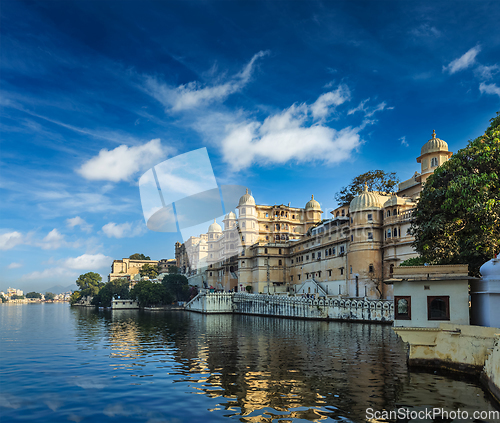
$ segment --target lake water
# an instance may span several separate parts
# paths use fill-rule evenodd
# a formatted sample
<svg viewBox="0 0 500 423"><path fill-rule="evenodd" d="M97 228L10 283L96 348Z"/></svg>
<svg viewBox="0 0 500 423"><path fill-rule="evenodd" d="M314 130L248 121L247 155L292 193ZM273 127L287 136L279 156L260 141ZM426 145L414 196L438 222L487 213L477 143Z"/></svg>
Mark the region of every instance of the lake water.
<svg viewBox="0 0 500 423"><path fill-rule="evenodd" d="M98 311L57 304L0 305L0 341L1 363L0 390L0 422L7 422L194 422L295 422L320 421L366 422L366 408L377 410L394 410L398 407L407 407L411 410L438 407L450 410L493 411L495 407L481 387L472 381L461 380L430 372L409 372L406 365L406 348L388 326L376 325L278 319L253 316L203 315L186 312L140 312L136 310L113 312ZM487 418L475 421L495 421Z"/></svg>

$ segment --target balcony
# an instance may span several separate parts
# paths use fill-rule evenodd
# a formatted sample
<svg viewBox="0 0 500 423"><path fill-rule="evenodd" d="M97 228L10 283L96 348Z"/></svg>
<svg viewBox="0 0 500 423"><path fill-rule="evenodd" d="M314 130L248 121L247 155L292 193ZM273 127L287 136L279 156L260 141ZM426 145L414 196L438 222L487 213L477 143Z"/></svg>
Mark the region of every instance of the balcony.
<svg viewBox="0 0 500 423"><path fill-rule="evenodd" d="M384 217L384 226L389 225L394 225L392 224L411 222L414 209L410 209L400 213L399 215Z"/></svg>

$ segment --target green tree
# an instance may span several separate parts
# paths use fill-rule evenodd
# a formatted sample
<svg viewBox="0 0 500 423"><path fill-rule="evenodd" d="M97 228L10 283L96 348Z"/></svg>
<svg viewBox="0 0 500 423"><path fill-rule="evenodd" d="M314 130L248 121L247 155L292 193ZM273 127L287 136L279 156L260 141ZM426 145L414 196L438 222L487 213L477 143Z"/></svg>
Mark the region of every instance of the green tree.
<svg viewBox="0 0 500 423"><path fill-rule="evenodd" d="M3 295L0 295L0 299L2 303L4 303L8 301Z"/></svg>
<svg viewBox="0 0 500 423"><path fill-rule="evenodd" d="M16 299L23 299L25 298L24 295L13 295L12 294L11 299L15 300Z"/></svg>
<svg viewBox="0 0 500 423"><path fill-rule="evenodd" d="M180 271L179 267L172 265L168 267L168 274L176 274L180 273Z"/></svg>
<svg viewBox="0 0 500 423"><path fill-rule="evenodd" d="M493 257L500 249L500 184L499 180L500 164L500 113L496 115L484 135L468 143L467 147L460 150L434 172L427 180L414 213L410 232L415 238L413 246L427 263L440 264L469 264L469 270L472 275L479 275L479 269L482 264Z"/></svg>
<svg viewBox="0 0 500 423"><path fill-rule="evenodd" d="M141 277L147 276L150 279L155 279L158 275L158 268L149 264L145 264L140 268L140 273Z"/></svg>
<svg viewBox="0 0 500 423"><path fill-rule="evenodd" d="M54 293L50 292L46 292L45 295L45 299L46 301L50 300L54 300L56 295Z"/></svg>
<svg viewBox="0 0 500 423"><path fill-rule="evenodd" d="M129 289L129 283L128 279L124 278L115 279L105 284L93 298L92 304L99 307L111 307L111 302L113 298L128 299L130 294Z"/></svg>
<svg viewBox="0 0 500 423"><path fill-rule="evenodd" d="M144 254L138 253L134 253L136 254L132 254L129 258L133 260L151 260L149 256L145 256Z"/></svg>
<svg viewBox="0 0 500 423"><path fill-rule="evenodd" d="M162 283L168 292L172 295L175 300L180 301L188 301L190 293L189 290L188 279L184 275L178 274L168 274L163 278Z"/></svg>
<svg viewBox="0 0 500 423"><path fill-rule="evenodd" d="M26 298L30 298L41 299L42 297L40 293L34 292L28 292L25 296Z"/></svg>
<svg viewBox="0 0 500 423"><path fill-rule="evenodd" d="M162 305L171 303L173 301L173 297L165 288L163 284L154 282L150 280L140 280L130 291L130 298L138 301L141 306L144 307Z"/></svg>
<svg viewBox="0 0 500 423"><path fill-rule="evenodd" d="M102 278L98 273L92 272L88 272L88 273L80 275L76 282L77 286L80 288L80 292L82 297L87 296L94 296L98 294L99 290L103 287Z"/></svg>
<svg viewBox="0 0 500 423"><path fill-rule="evenodd" d="M80 291L75 291L71 294L70 299L70 304L72 305L76 304L80 300L82 296Z"/></svg>
<svg viewBox="0 0 500 423"><path fill-rule="evenodd" d="M400 263L399 266L421 266L427 263L423 257L419 256L419 257L410 258Z"/></svg>
<svg viewBox="0 0 500 423"><path fill-rule="evenodd" d="M362 193L366 184L369 191L375 191L389 193L394 192L399 182L395 172L388 173L381 170L373 170L362 174L354 178L348 186L342 188L340 191L336 193L334 198L339 205L347 205L358 195Z"/></svg>

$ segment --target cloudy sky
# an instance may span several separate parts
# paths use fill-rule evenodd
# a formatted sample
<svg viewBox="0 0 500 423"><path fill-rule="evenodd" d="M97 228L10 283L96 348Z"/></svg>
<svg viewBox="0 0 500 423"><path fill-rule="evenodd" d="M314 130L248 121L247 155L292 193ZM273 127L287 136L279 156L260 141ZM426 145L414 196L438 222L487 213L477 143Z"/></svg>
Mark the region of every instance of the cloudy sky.
<svg viewBox="0 0 500 423"><path fill-rule="evenodd" d="M182 239L180 234L150 232L144 224L138 182L141 175L155 165L177 155L206 146L218 184L243 184L251 189L258 203L304 206L313 193L326 212L335 207L334 194L358 174L375 169L396 172L402 181L419 169L415 159L434 129L454 152L482 133L500 106L500 3L496 1L302 1L195 1L170 2L62 1L27 2L4 0L1 9L1 119L0 288L43 289L55 284L70 285L82 272L95 271L107 276L112 260L140 252L157 259L174 257L174 241Z"/></svg>

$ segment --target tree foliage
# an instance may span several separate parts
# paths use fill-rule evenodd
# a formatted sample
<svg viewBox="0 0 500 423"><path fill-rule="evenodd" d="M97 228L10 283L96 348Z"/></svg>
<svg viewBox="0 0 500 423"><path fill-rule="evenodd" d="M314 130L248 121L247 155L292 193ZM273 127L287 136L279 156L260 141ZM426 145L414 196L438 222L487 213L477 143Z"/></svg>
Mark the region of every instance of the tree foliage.
<svg viewBox="0 0 500 423"><path fill-rule="evenodd" d="M54 300L56 295L57 294L55 294L51 292L47 292L44 294L46 302L48 300Z"/></svg>
<svg viewBox="0 0 500 423"><path fill-rule="evenodd" d="M128 279L124 278L115 279L105 284L93 298L92 304L99 307L111 307L111 302L113 298L128 299L130 295L129 288L129 283Z"/></svg>
<svg viewBox="0 0 500 423"><path fill-rule="evenodd" d="M344 187L338 192L336 193L334 197L338 204L343 205L349 204L357 195L361 194L364 189L365 183L367 186L369 191L375 191L389 193L394 192L399 182L395 172L388 173L381 170L373 170L362 174L354 178L348 186Z"/></svg>
<svg viewBox="0 0 500 423"><path fill-rule="evenodd" d="M500 114L497 114L484 135L469 142L466 148L460 150L434 172L427 180L413 216L414 220L410 232L415 238L414 247L427 263L442 264L469 264L470 274L478 275L480 266L500 251Z"/></svg>
<svg viewBox="0 0 500 423"><path fill-rule="evenodd" d="M176 274L180 273L180 271L179 267L172 265L168 267L167 273L170 274Z"/></svg>
<svg viewBox="0 0 500 423"><path fill-rule="evenodd" d="M419 256L419 257L410 258L406 260L405 260L398 265L402 266L421 266L427 263L423 257Z"/></svg>
<svg viewBox="0 0 500 423"><path fill-rule="evenodd" d="M130 291L130 298L139 302L142 307L155 306L169 304L173 301L173 297L163 284L151 281L152 280L140 280Z"/></svg>
<svg viewBox="0 0 500 423"><path fill-rule="evenodd" d="M27 298L41 299L42 298L41 294L33 291L34 292L29 292L24 296Z"/></svg>
<svg viewBox="0 0 500 423"><path fill-rule="evenodd" d="M136 254L132 254L129 258L133 260L151 260L149 256L145 256L144 254L140 253L134 253Z"/></svg>
<svg viewBox="0 0 500 423"><path fill-rule="evenodd" d="M80 288L80 292L82 297L89 296L94 296L98 294L99 290L103 287L102 278L98 273L92 272L88 272L88 273L80 275L76 282L77 286Z"/></svg>
<svg viewBox="0 0 500 423"><path fill-rule="evenodd" d="M70 299L70 304L73 305L77 303L82 298L81 293L80 291L75 291L71 294Z"/></svg>
<svg viewBox="0 0 500 423"><path fill-rule="evenodd" d="M168 291L169 291L176 301L187 301L190 296L190 292L188 283L188 279L183 275L170 273L172 274L168 274L163 278L162 283Z"/></svg>
<svg viewBox="0 0 500 423"><path fill-rule="evenodd" d="M140 268L140 273L141 277L147 276L150 279L155 279L158 275L158 268L149 264L145 264Z"/></svg>

